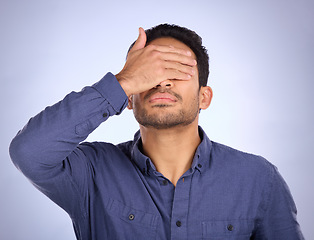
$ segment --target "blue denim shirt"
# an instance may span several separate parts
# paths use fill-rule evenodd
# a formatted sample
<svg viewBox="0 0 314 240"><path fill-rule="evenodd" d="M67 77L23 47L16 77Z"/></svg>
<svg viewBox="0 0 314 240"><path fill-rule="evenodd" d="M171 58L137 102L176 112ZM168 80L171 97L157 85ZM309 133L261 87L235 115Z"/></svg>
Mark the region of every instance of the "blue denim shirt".
<svg viewBox="0 0 314 240"><path fill-rule="evenodd" d="M113 75L109 72L104 78L93 86L84 88L80 93L72 92L58 103L46 109L31 119L13 140L10 146L11 157L16 166L27 176L36 187L66 211L72 219L77 239L84 240L122 239L131 240L175 239L179 240L190 239L234 239L238 240L251 239L298 240L303 238L296 217L296 208L287 186L275 167L266 160L261 157L239 151L210 140L200 127L199 133L202 140L196 151L191 168L178 179L176 187L156 169L151 160L141 152L141 137L138 131L133 140L116 145L103 142L83 142L88 135L110 116L121 113L127 104L127 96Z"/></svg>

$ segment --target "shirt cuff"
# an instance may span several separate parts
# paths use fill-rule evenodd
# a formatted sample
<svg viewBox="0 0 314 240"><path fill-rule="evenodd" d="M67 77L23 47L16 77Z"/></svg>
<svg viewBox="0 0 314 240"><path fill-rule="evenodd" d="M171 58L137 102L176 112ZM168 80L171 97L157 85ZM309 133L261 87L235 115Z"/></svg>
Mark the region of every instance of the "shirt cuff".
<svg viewBox="0 0 314 240"><path fill-rule="evenodd" d="M116 112L116 114L120 114L126 107L128 103L128 98L123 89L119 83L114 75L110 72L108 72L99 82L95 83L92 87L95 89L106 99Z"/></svg>

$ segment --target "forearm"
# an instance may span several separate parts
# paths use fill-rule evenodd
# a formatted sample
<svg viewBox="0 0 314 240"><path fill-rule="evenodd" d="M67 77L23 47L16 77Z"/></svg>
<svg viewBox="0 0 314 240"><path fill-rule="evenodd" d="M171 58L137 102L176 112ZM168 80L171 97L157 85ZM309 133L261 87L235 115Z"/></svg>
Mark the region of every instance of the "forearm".
<svg viewBox="0 0 314 240"><path fill-rule="evenodd" d="M120 113L127 106L127 98L123 90L115 78L112 74L107 74L102 80L90 87L85 87L81 92L73 92L69 94L61 101L50 107L48 107L30 120L27 124L17 135L12 141L10 147L10 153L12 160L21 171L27 176L31 178L35 178L36 172L51 168L64 160L74 149L83 140L95 129L110 116Z"/></svg>

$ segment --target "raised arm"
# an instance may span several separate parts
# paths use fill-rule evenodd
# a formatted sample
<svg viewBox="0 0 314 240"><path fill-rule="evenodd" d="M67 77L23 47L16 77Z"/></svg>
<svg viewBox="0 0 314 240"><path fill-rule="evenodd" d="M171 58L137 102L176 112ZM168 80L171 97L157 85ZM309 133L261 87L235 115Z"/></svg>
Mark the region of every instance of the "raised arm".
<svg viewBox="0 0 314 240"><path fill-rule="evenodd" d="M91 87L85 87L81 92L72 92L59 102L47 108L29 120L25 127L19 131L17 135L12 141L10 147L10 153L12 160L16 165L27 177L34 178L38 177L37 172L45 167L50 167L58 164L66 158L76 147L83 140L95 129L110 116L120 113L125 107L128 99L113 74L108 73L105 77Z"/></svg>
<svg viewBox="0 0 314 240"><path fill-rule="evenodd" d="M188 80L192 73L192 66L196 64L189 52L169 46L156 46L152 45L146 46L146 36L144 30L140 28L140 34L134 46L129 53L124 68L115 76L110 73L106 74L103 79L92 86L85 87L82 91L69 93L63 100L47 108L32 118L11 142L9 151L13 162L31 182L49 197L69 212L77 212L70 208L76 205L68 201L66 195L74 194L79 195L86 192L86 183L84 179L92 174L92 167L90 161L92 154L86 152L87 146L83 149L78 145L103 122L111 116L121 113L127 105L129 96L152 88L164 80L173 79Z"/></svg>
<svg viewBox="0 0 314 240"><path fill-rule="evenodd" d="M127 106L127 96L145 91L152 88L164 80L171 79L189 80L193 73L192 68L196 63L192 57L190 52L170 46L161 46L149 45L145 47L146 41L146 35L144 30L140 28L138 38L128 55L124 68L115 76L109 73L101 80L97 83L90 87L86 87L80 92L73 92L69 94L61 101L43 111L31 119L27 124L17 135L13 140L10 146L10 154L13 161L28 177L32 178L31 174L36 172L44 166L52 166L61 162L93 131L110 116L120 113Z"/></svg>

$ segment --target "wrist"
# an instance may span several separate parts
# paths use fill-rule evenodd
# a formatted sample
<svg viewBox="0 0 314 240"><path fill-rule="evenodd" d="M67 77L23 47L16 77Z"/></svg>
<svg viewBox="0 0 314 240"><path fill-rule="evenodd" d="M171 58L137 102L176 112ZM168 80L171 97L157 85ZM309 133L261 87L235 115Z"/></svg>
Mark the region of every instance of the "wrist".
<svg viewBox="0 0 314 240"><path fill-rule="evenodd" d="M126 78L120 73L119 73L115 75L116 78L122 88L127 96L129 97L129 96L133 94L130 92L129 85Z"/></svg>

